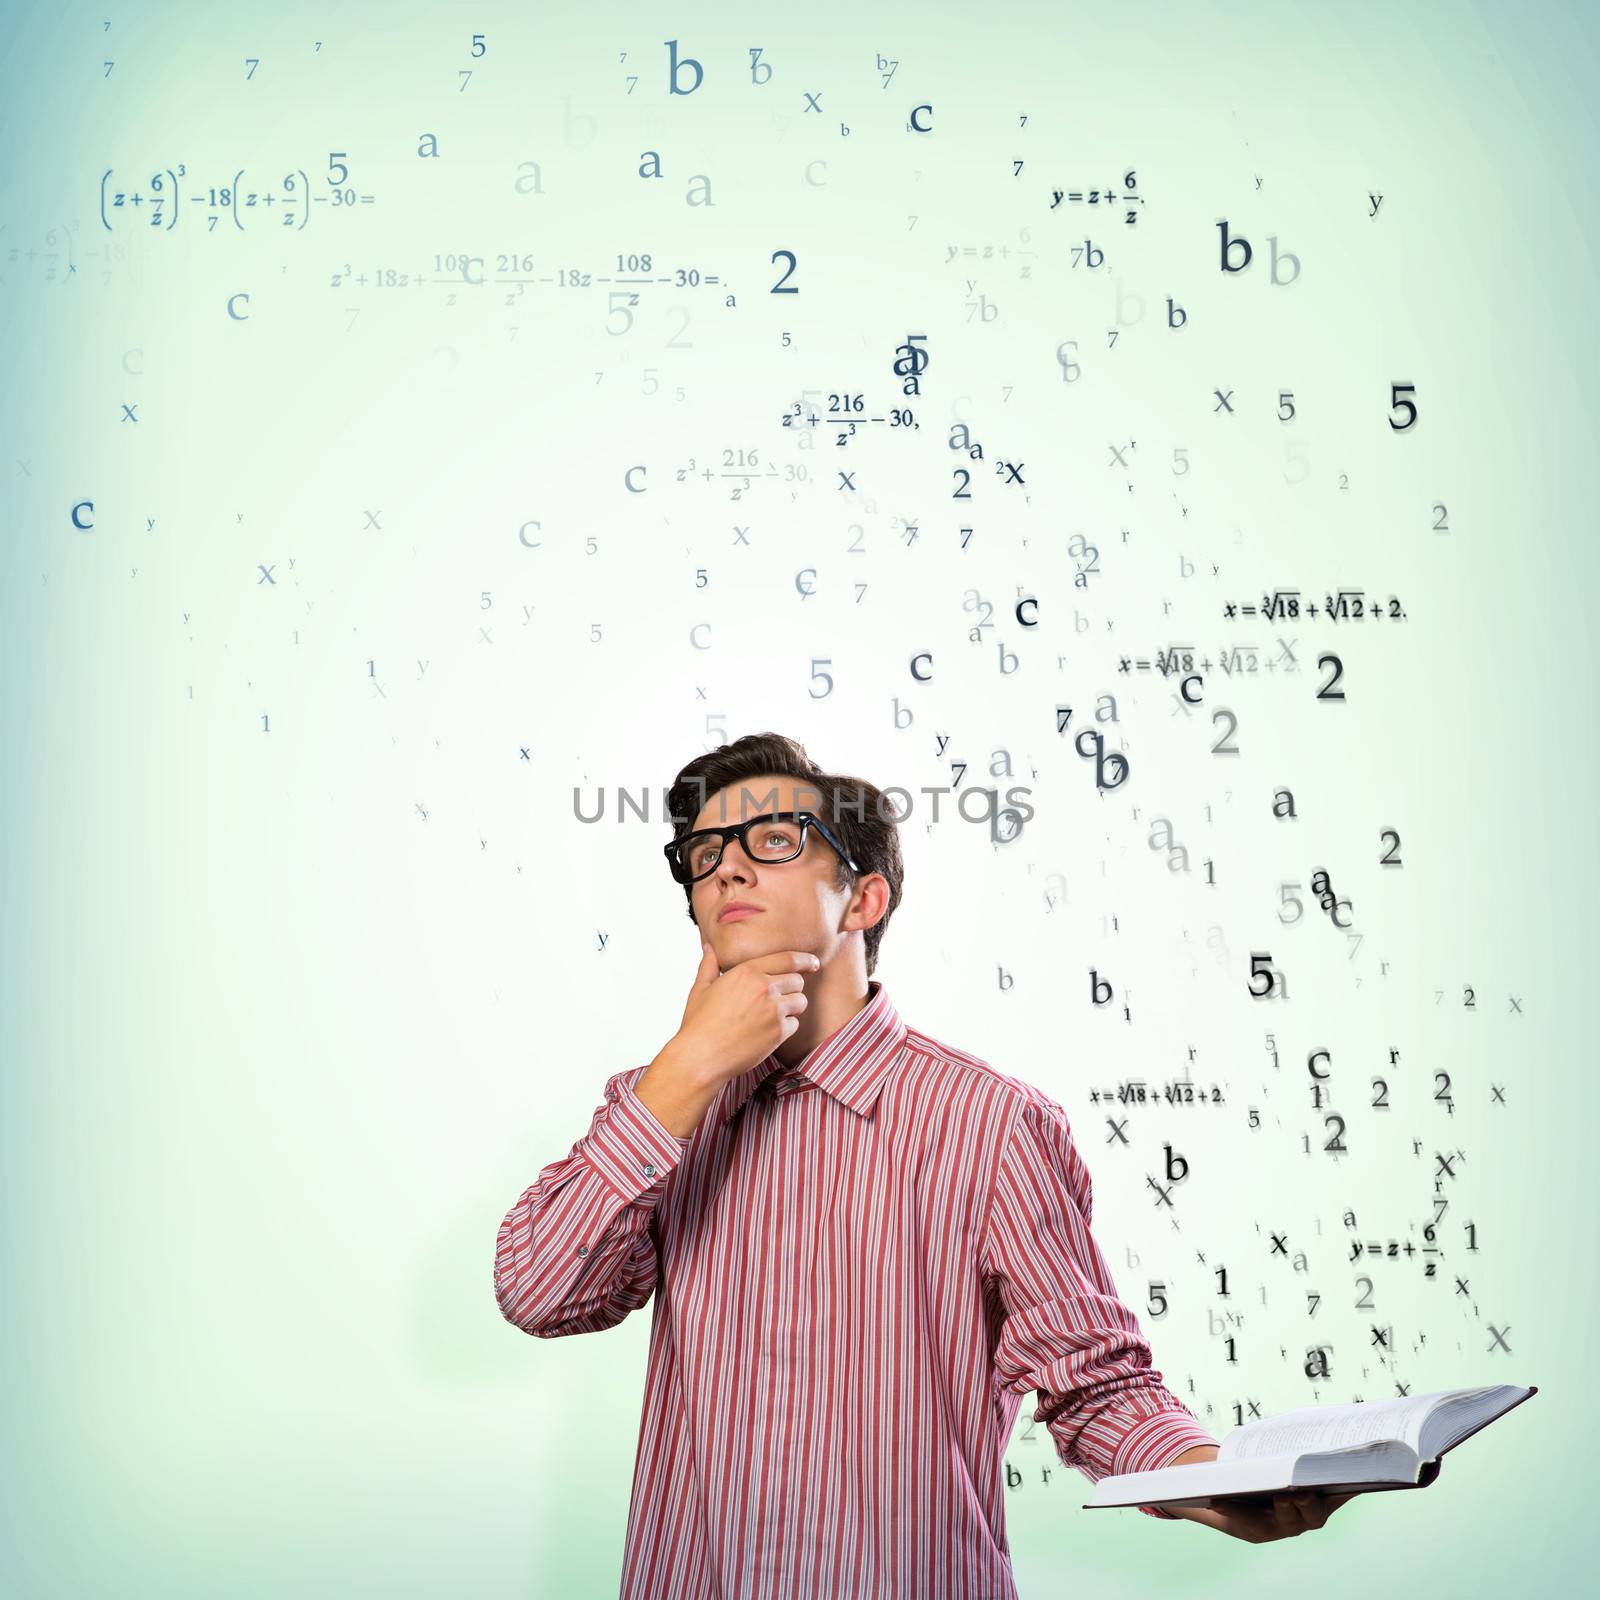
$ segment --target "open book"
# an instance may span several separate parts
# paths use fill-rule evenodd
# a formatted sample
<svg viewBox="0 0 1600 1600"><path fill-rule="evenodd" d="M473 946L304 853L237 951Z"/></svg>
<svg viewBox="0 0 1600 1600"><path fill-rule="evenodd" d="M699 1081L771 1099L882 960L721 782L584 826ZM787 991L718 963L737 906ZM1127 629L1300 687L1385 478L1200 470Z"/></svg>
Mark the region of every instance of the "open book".
<svg viewBox="0 0 1600 1600"><path fill-rule="evenodd" d="M1085 1509L1151 1505L1204 1506L1214 1499L1259 1497L1267 1501L1277 1492L1306 1488L1329 1494L1424 1487L1438 1477L1440 1456L1538 1391L1536 1386L1495 1385L1351 1404L1304 1407L1249 1422L1222 1438L1216 1459L1149 1471L1104 1476L1097 1481Z"/></svg>

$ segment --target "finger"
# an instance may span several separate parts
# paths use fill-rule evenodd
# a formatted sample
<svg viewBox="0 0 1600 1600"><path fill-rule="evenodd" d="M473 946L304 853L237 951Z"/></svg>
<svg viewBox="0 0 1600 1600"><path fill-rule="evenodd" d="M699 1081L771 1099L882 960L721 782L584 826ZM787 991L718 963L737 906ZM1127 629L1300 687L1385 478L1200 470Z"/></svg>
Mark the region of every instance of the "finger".
<svg viewBox="0 0 1600 1600"><path fill-rule="evenodd" d="M1321 1527L1335 1511L1348 1500L1354 1497L1353 1492L1332 1496L1317 1496L1309 1517L1312 1526Z"/></svg>
<svg viewBox="0 0 1600 1600"><path fill-rule="evenodd" d="M1305 1522L1301 1512L1299 1498L1291 1493L1280 1493L1273 1496L1273 1518L1281 1536L1293 1536L1305 1531Z"/></svg>
<svg viewBox="0 0 1600 1600"><path fill-rule="evenodd" d="M800 950L774 952L765 956L753 958L759 970L773 974L785 972L814 972L820 968L820 960L813 952Z"/></svg>
<svg viewBox="0 0 1600 1600"><path fill-rule="evenodd" d="M769 992L775 995L803 990L806 974L799 972L788 972L769 978L768 985Z"/></svg>
<svg viewBox="0 0 1600 1600"><path fill-rule="evenodd" d="M1301 1505L1301 1514L1308 1528L1319 1528L1324 1524L1334 1508L1332 1498L1313 1492L1306 1496Z"/></svg>

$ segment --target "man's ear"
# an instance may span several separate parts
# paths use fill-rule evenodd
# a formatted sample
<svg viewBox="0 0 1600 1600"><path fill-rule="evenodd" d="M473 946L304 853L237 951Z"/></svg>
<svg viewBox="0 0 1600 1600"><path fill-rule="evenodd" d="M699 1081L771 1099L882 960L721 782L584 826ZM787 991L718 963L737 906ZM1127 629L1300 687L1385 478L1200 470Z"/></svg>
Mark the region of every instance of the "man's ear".
<svg viewBox="0 0 1600 1600"><path fill-rule="evenodd" d="M860 915L865 919L858 931L863 931L877 924L887 907L889 896L889 887L886 879L882 873L868 873L859 881L852 899L851 913Z"/></svg>

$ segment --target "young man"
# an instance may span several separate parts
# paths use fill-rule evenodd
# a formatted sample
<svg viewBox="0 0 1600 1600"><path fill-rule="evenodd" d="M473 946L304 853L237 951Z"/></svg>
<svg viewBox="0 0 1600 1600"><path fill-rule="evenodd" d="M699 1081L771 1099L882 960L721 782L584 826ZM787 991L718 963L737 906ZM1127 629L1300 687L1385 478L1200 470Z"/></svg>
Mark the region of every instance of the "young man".
<svg viewBox="0 0 1600 1600"><path fill-rule="evenodd" d="M873 969L903 879L895 816L872 784L822 773L795 742L770 734L746 737L688 764L667 794L676 835L665 851L703 942L680 1028L648 1064L611 1075L587 1135L541 1173L501 1222L493 1285L505 1319L541 1339L606 1329L656 1295L621 1587L622 1600L1014 1600L1001 1465L1022 1395L1034 1391L1060 1461L1093 1478L1213 1457L1217 1444L1151 1368L1151 1353L1090 1232L1092 1185L1061 1107L1035 1088L905 1024ZM1338 1504L1279 1497L1270 1512L1227 1505L1149 1516L1200 1521L1252 1541L1304 1532Z"/></svg>

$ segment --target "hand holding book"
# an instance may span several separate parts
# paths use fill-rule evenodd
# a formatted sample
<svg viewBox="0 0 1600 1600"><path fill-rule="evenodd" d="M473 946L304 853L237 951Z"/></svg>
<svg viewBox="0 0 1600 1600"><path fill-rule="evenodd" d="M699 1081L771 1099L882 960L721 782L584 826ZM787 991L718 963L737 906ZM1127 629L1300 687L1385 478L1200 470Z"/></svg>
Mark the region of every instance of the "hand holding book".
<svg viewBox="0 0 1600 1600"><path fill-rule="evenodd" d="M1442 1455L1536 1393L1538 1388L1501 1384L1349 1404L1311 1406L1253 1420L1230 1432L1219 1446L1194 1446L1165 1468L1103 1477L1096 1482L1087 1508L1154 1506L1246 1538L1280 1537L1316 1526L1353 1494L1426 1487L1438 1477Z"/></svg>
<svg viewBox="0 0 1600 1600"><path fill-rule="evenodd" d="M1355 1491L1333 1496L1320 1495L1312 1491L1292 1491L1273 1494L1268 1504L1261 1504L1262 1497L1217 1497L1206 1505L1174 1505L1168 1508L1175 1517L1200 1522L1236 1538L1256 1543L1294 1536L1324 1524L1334 1511L1355 1495ZM1177 1466L1216 1459L1217 1445L1193 1446L1168 1465Z"/></svg>

